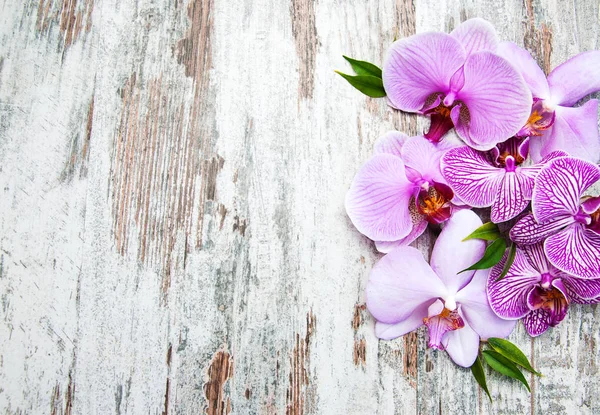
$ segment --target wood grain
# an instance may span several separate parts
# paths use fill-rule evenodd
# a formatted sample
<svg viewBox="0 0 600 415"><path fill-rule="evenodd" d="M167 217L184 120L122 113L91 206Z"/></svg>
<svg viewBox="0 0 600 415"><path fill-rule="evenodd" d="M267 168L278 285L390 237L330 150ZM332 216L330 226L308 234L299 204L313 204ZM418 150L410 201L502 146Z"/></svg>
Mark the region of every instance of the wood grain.
<svg viewBox="0 0 600 415"><path fill-rule="evenodd" d="M574 306L561 326L532 341L520 325L511 337L546 376L529 379L533 393L490 372L491 404L477 387L468 370L457 368L445 354L427 349L424 329L390 342L375 339L373 320L364 305L364 289L370 269L380 256L371 243L354 229L344 211L344 195L357 169L370 157L375 139L392 128L415 136L428 126L423 118L391 111L384 101L362 97L332 71L348 68L341 54L380 63L393 39L429 30L450 30L469 17L480 16L493 22L503 38L527 47L546 72L575 54L600 46L600 12L597 0L534 0L441 2L432 0L319 1L215 0L0 0L0 410L8 414L135 414L139 413L274 414L599 414L600 309ZM431 230L414 245L429 256L436 231Z"/></svg>

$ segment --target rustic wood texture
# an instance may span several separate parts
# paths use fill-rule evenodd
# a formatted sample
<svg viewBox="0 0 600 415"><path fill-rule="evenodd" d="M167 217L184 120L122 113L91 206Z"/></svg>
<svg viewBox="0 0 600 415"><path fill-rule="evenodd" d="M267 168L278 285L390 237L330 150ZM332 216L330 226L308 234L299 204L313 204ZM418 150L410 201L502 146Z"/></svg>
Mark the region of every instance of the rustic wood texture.
<svg viewBox="0 0 600 415"><path fill-rule="evenodd" d="M502 37L527 47L546 71L579 52L600 48L600 13L598 0L453 1L425 0L286 0L0 0L0 409L7 414L388 414L599 414L600 309L574 306L563 325L532 341L520 326L511 337L547 376L531 379L532 395L516 383L489 375L493 403L479 390L468 371L455 367L444 353L427 350L424 330L390 342L378 341L362 295L369 270L379 257L372 244L352 228L343 208L344 195L358 167L370 156L375 138L394 127L415 135L428 124L424 119L392 112L382 100L365 99L332 71L347 68L343 54L379 63L393 39L428 30L449 30L467 18L478 16L492 20ZM428 254L433 236L430 232L415 244Z"/></svg>

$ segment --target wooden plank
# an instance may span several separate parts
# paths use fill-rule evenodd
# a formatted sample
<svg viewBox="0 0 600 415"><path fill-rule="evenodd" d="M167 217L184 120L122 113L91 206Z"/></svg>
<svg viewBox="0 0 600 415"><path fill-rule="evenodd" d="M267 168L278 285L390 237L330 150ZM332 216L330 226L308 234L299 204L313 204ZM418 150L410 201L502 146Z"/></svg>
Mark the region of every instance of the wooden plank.
<svg viewBox="0 0 600 415"><path fill-rule="evenodd" d="M425 330L388 342L376 340L363 293L370 269L381 255L352 227L342 202L355 172L370 155L376 138L394 127L414 136L428 126L425 119L391 111L383 101L362 97L332 72L348 67L341 54L380 63L392 39L428 30L449 30L469 17L480 16L493 21L502 37L528 47L546 71L578 52L597 48L600 40L599 6L595 0L572 2L549 0L496 2L411 0L349 2L294 0L289 2L197 0L31 0L22 3L0 0L0 289L3 317L0 327L0 408L9 413L179 413L238 414L597 413L598 315L595 307L575 307L560 327L532 342L520 326L511 337L547 376L534 380L531 397L521 386L490 375L493 404L477 388L468 371L456 367L444 353L427 350ZM427 256L431 250L432 234L415 244Z"/></svg>

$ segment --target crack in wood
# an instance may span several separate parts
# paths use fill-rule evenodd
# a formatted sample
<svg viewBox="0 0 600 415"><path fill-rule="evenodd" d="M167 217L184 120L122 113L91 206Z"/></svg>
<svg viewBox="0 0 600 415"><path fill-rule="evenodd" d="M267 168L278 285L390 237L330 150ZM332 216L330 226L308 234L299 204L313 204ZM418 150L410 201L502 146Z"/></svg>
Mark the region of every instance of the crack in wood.
<svg viewBox="0 0 600 415"><path fill-rule="evenodd" d="M309 396L308 387L309 383L310 357L310 349L311 339L316 329L316 318L311 310L307 315L306 322L306 332L303 338L300 333L295 333L295 344L290 359L290 364L289 385L286 396L286 415L304 415L305 403L314 397Z"/></svg>
<svg viewBox="0 0 600 415"><path fill-rule="evenodd" d="M64 49L66 49L74 43L80 37L83 32L88 33L91 31L92 20L91 16L94 8L94 0L39 0L36 27L37 31L41 33L48 33L53 25L58 24L62 39Z"/></svg>
<svg viewBox="0 0 600 415"><path fill-rule="evenodd" d="M546 75L550 74L551 68L552 38L553 34L550 28L545 23L541 23L540 28L536 27L535 17L533 4L533 0L525 0L525 6L527 18L525 25L524 44L526 49L529 50L533 57L538 63Z"/></svg>
<svg viewBox="0 0 600 415"><path fill-rule="evenodd" d="M298 89L299 98L304 99L308 99L312 98L314 87L314 82L316 59L319 43L316 26L315 4L316 0L292 0L290 7L292 29L298 60L298 68L299 72Z"/></svg>
<svg viewBox="0 0 600 415"><path fill-rule="evenodd" d="M207 372L208 381L204 385L205 396L207 405L205 411L205 415L224 415L229 414L232 410L230 397L225 394L225 385L227 381L233 377L234 369L233 357L224 349L216 352L212 359Z"/></svg>

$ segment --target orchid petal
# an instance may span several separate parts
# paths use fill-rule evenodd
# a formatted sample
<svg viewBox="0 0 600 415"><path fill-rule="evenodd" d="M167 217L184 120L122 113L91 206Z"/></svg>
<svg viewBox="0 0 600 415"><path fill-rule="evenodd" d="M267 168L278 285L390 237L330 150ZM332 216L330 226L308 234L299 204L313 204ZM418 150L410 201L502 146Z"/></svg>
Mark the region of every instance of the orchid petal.
<svg viewBox="0 0 600 415"><path fill-rule="evenodd" d="M544 73L535 60L531 56L529 52L512 42L501 42L498 47L497 53L511 63L520 72L529 88L535 98L547 99L549 96L549 87Z"/></svg>
<svg viewBox="0 0 600 415"><path fill-rule="evenodd" d="M598 197L589 197L582 201L581 206L582 210L587 214L591 214L595 212L599 209L600 209L600 197L596 196Z"/></svg>
<svg viewBox="0 0 600 415"><path fill-rule="evenodd" d="M491 210L491 222L496 223L505 222L514 218L524 210L530 202L525 196L528 194L530 195L533 187L533 180L530 178L517 172L507 172L504 177L498 196L492 205Z"/></svg>
<svg viewBox="0 0 600 415"><path fill-rule="evenodd" d="M442 341L445 349L453 361L458 365L464 367L470 367L474 363L479 351L479 335L470 327L468 322L464 321L465 326L460 329L452 331L446 333Z"/></svg>
<svg viewBox="0 0 600 415"><path fill-rule="evenodd" d="M459 41L447 34L430 32L411 36L394 42L388 52L383 65L383 84L389 100L393 107L408 112L417 112L423 107L428 97L436 93L447 93L451 77L465 62L466 53Z"/></svg>
<svg viewBox="0 0 600 415"><path fill-rule="evenodd" d="M492 166L482 153L466 146L450 149L442 158L442 173L448 184L462 201L473 207L487 207L492 205L499 191L505 171Z"/></svg>
<svg viewBox="0 0 600 415"><path fill-rule="evenodd" d="M530 114L532 103L531 93L522 77L507 60L489 52L478 52L468 56L464 66L465 85L457 95L457 99L463 102L468 109L469 118L468 125L455 125L458 135L469 140L468 144L480 150L489 150L497 143L503 141L516 134L527 121Z"/></svg>
<svg viewBox="0 0 600 415"><path fill-rule="evenodd" d="M456 293L460 289L466 285L473 275L474 271L461 272L476 262L482 257L485 250L485 241L474 239L463 241L463 239L483 224L481 220L474 212L467 210L462 210L455 213L446 223L434 246L431 256L430 264L433 270L445 284L450 294Z"/></svg>
<svg viewBox="0 0 600 415"><path fill-rule="evenodd" d="M463 316L482 339L486 339L490 337L507 337L512 331L516 322L500 318L495 313L490 306L486 292L486 284L488 280L489 270L479 270L475 274L470 283L457 293L455 302L460 303Z"/></svg>
<svg viewBox="0 0 600 415"><path fill-rule="evenodd" d="M529 214L520 219L513 227L510 232L510 237L512 241L520 245L528 245L537 243L542 241L574 222L573 216L560 216L553 220L540 224L536 221L533 215Z"/></svg>
<svg viewBox="0 0 600 415"><path fill-rule="evenodd" d="M507 259L507 255L504 256L500 263L494 266L487 281L487 295L491 308L496 315L501 318L515 320L523 317L531 311L527 305L527 300L529 293L540 278L539 272L533 268L522 251L517 248L513 264L504 278L499 279Z"/></svg>
<svg viewBox="0 0 600 415"><path fill-rule="evenodd" d="M425 230L427 228L428 222L422 218L420 218L417 223L414 223L411 232L405 237L399 240L395 241L376 241L375 244L378 251L382 253L388 253L397 247L407 245L411 243L419 237Z"/></svg>
<svg viewBox="0 0 600 415"><path fill-rule="evenodd" d="M600 296L600 279L585 279L577 278L564 274L559 277L563 280L567 294L573 302L581 303L585 303L587 300L594 299Z"/></svg>
<svg viewBox="0 0 600 415"><path fill-rule="evenodd" d="M407 135L398 131L389 131L378 139L375 143L373 148L374 154L386 153L401 157L401 150L403 146L409 139Z"/></svg>
<svg viewBox="0 0 600 415"><path fill-rule="evenodd" d="M441 143L437 144L426 139L423 137L417 136L409 139L402 148L402 155L406 168L406 172L408 179L415 183L420 179L424 179L431 184L434 182L445 183L440 170L440 159L448 147Z"/></svg>
<svg viewBox="0 0 600 415"><path fill-rule="evenodd" d="M580 223L575 223L563 230L549 237L546 241L544 246L547 257L552 265L565 272L579 278L600 278L600 242L600 235L588 229L585 229Z"/></svg>
<svg viewBox="0 0 600 415"><path fill-rule="evenodd" d="M596 162L600 156L600 142L598 132L598 100L591 99L580 107L572 108L557 106L555 109L555 121L551 128L545 131L541 137L532 137L531 150L532 159L536 161L550 152L561 149L565 151L574 157L578 157L589 161Z"/></svg>
<svg viewBox="0 0 600 415"><path fill-rule="evenodd" d="M600 66L600 51L588 51L577 55L555 68L548 76L548 83L550 87L551 95L551 100L555 103L564 106L572 106L577 103L580 99L592 93L600 90L600 71L597 70Z"/></svg>
<svg viewBox="0 0 600 415"><path fill-rule="evenodd" d="M459 40L467 53L468 54L485 50L495 52L498 45L498 38L495 29L491 23L481 18L472 18L459 25L449 34Z"/></svg>
<svg viewBox="0 0 600 415"><path fill-rule="evenodd" d="M553 160L562 157L567 157L569 156L566 152L562 151L553 151L544 157L537 163L533 165L524 167L519 167L518 170L520 173L534 180L542 169ZM523 189L524 197L530 200L532 196L533 184L531 188L527 187L528 188ZM529 184L532 184L530 181Z"/></svg>
<svg viewBox="0 0 600 415"><path fill-rule="evenodd" d="M528 334L532 337L536 337L542 334L548 329L550 321L550 314L546 310L538 309L531 312L523 318L523 323Z"/></svg>
<svg viewBox="0 0 600 415"><path fill-rule="evenodd" d="M427 317L427 311L429 306L429 302L425 302L414 310L415 311L405 319L397 323L393 324L383 323L378 321L375 325L375 333L378 338L385 340L390 340L399 337L415 330L423 324L423 319Z"/></svg>
<svg viewBox="0 0 600 415"><path fill-rule="evenodd" d="M420 251L412 247L404 246L396 249L386 255L373 267L366 289L366 301L368 309L377 320L386 323L398 323L409 317L414 311L425 303L431 304L431 300L442 296L447 292L442 282L424 259Z"/></svg>
<svg viewBox="0 0 600 415"><path fill-rule="evenodd" d="M596 165L580 159L567 157L556 159L541 170L536 179L533 195L532 209L536 222L543 223L562 215L573 215L577 214L581 197L587 188L600 179L600 169Z"/></svg>
<svg viewBox="0 0 600 415"><path fill-rule="evenodd" d="M549 273L553 268L545 254L543 243L535 243L537 244L525 245L520 248L527 258L528 261L532 268L537 271L538 274L542 274Z"/></svg>
<svg viewBox="0 0 600 415"><path fill-rule="evenodd" d="M389 154L379 154L370 159L358 172L347 194L346 201L346 208L348 215L357 229L372 240L391 241L400 239L408 235L412 228L412 223L409 208L409 202L411 198L414 185L406 179L404 164L400 158Z"/></svg>

